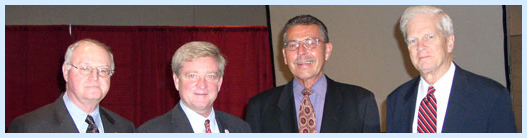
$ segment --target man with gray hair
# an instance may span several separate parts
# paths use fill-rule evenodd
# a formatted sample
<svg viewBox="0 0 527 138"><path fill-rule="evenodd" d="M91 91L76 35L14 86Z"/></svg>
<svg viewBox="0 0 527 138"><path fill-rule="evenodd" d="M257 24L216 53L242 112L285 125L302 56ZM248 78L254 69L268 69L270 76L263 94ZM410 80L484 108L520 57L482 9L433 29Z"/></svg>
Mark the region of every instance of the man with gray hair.
<svg viewBox="0 0 527 138"><path fill-rule="evenodd" d="M195 41L187 43L180 47L175 53L172 59L172 67L174 84L179 93L181 99L177 105L171 110L165 114L155 118L146 122L138 128L138 132L147 133L247 133L251 132L249 126L246 122L235 116L218 110L214 110L213 103L217 97L223 80L223 76L226 64L226 61L215 45L208 42Z"/></svg>
<svg viewBox="0 0 527 138"><path fill-rule="evenodd" d="M401 85L390 94L387 99L387 132L420 133L458 133L475 132L479 133L496 132L517 132L511 102L511 98L507 89L500 84L488 78L466 71L453 62L452 54L455 40L452 21L448 15L439 8L431 6L413 6L406 9L400 20L400 28L406 41L413 66L419 71L421 75Z"/></svg>
<svg viewBox="0 0 527 138"><path fill-rule="evenodd" d="M324 66L331 54L333 46L329 41L328 32L326 26L318 19L310 15L300 15L290 19L287 23L284 28L282 53L284 57L284 61L293 75L293 79L288 84L267 90L251 98L247 110L247 115L246 119L251 126L253 132L272 133L374 133L380 131L378 110L373 93L366 89L355 85L341 83L333 80L324 74Z"/></svg>
<svg viewBox="0 0 527 138"><path fill-rule="evenodd" d="M115 67L112 54L109 47L95 40L89 39L83 39L69 46L65 55L65 60L62 67L63 76L66 82L66 92L59 97L55 102L42 107L31 112L23 115L13 120L8 129L8 132L21 133L23 132L36 133L111 133L134 132L135 128L134 124L128 120L109 110L99 105L108 92L110 87L111 76L113 75Z"/></svg>

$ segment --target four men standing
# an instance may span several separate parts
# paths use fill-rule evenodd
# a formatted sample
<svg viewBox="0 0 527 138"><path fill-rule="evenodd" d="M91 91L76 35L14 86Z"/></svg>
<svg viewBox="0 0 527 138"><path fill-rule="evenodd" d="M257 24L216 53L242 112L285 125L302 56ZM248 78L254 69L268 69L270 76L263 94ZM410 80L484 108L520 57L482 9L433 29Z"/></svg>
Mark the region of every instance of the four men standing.
<svg viewBox="0 0 527 138"><path fill-rule="evenodd" d="M333 51L333 46L329 41L327 28L322 21L310 15L300 15L289 20L284 28L282 53L286 64L294 77L289 83L263 92L251 98L247 107L246 122L230 114L213 109L213 104L221 88L226 61L215 45L208 42L189 42L180 47L175 53L172 59L172 67L174 84L181 98L174 108L165 114L146 122L138 128L137 132L231 133L267 132L278 133L370 133L380 132L379 114L374 95L368 90L358 86L336 82L324 74L324 66ZM421 75L405 83L393 91L387 98L387 132L426 133L471 132L516 132L511 100L507 90L497 82L462 69L453 62L452 55L455 40L452 22L449 16L440 9L432 6L413 6L406 9L400 20L400 27L407 45L412 63ZM21 116L12 121L7 132L79 132L83 133L134 132L135 128L132 122L98 105L108 92L110 85L110 79L115 67L112 54L107 46L94 40L85 39L72 44L67 51L62 69L67 91L53 103Z"/></svg>

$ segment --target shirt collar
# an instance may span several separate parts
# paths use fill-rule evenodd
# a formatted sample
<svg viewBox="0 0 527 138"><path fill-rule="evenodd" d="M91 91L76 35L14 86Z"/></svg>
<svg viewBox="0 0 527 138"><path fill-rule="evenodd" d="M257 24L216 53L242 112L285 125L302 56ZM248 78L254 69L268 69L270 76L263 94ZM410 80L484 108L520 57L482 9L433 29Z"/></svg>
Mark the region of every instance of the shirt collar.
<svg viewBox="0 0 527 138"><path fill-rule="evenodd" d="M325 75L322 75L315 83L315 84L310 88L314 90L313 94L310 95L315 95L324 94L325 96L325 92L327 87L327 79ZM302 91L305 87L299 83L296 79L293 79L293 90L295 94L298 94L303 95L302 92Z"/></svg>
<svg viewBox="0 0 527 138"><path fill-rule="evenodd" d="M214 108L212 106L212 110L208 117L204 117L198 113L194 111L189 108L180 100L179 105L180 103L180 105L187 117L190 123L192 128L194 131L194 133L203 133L205 132L205 128L204 124L205 120L209 119L210 123L210 128L213 133L219 133L215 130L220 130L215 127L217 126L216 124Z"/></svg>
<svg viewBox="0 0 527 138"><path fill-rule="evenodd" d="M62 97L68 111L79 131L79 132L84 133L88 126L88 125L85 121L88 114L86 113L71 101L69 97L67 92L63 92L65 93ZM99 109L99 105L97 105L97 106L93 112L91 113L90 114L94 120L94 121L97 126L99 130L99 132L104 133L102 121L100 115Z"/></svg>
<svg viewBox="0 0 527 138"><path fill-rule="evenodd" d="M433 85L434 89L436 89L436 92L434 92L434 96L441 95L439 96L443 95L448 94L450 93L437 93L440 89L442 91L446 91L450 92L451 85L453 81L455 70L456 70L455 65L452 61L451 64L447 72ZM428 87L431 85L427 83L421 75L420 85L420 89L424 90L425 92L428 91ZM426 96L426 93L425 94Z"/></svg>

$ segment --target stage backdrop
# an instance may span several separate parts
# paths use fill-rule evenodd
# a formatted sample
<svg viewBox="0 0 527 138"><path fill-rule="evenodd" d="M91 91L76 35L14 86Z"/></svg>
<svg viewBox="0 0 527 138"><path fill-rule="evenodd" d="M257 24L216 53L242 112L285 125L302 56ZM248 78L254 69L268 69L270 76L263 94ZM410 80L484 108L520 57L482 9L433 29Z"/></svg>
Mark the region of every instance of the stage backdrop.
<svg viewBox="0 0 527 138"><path fill-rule="evenodd" d="M218 46L220 50L228 60L221 90L214 104L215 109L233 114L243 119L249 98L262 91L274 87L271 48L269 42L268 30L267 26L194 26L184 27L162 26L69 26L65 25L51 26L11 26L7 25L5 34L6 66L5 111L6 129L14 118L55 101L65 89L65 82L62 76L61 66L64 60L64 55L68 45L80 39L89 38L97 40L109 46L113 52L116 67L115 73L112 77L110 90L101 105L134 122L137 127L148 120L165 113L174 107L179 100L179 96L174 86L170 64L174 52L182 45L191 41L208 41Z"/></svg>

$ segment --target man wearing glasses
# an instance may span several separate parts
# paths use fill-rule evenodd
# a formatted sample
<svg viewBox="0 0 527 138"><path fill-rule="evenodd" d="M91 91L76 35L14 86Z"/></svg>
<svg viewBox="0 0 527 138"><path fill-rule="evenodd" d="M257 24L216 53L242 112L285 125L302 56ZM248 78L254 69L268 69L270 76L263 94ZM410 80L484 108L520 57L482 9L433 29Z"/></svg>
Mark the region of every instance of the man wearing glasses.
<svg viewBox="0 0 527 138"><path fill-rule="evenodd" d="M135 128L132 122L107 109L103 108L99 104L108 92L110 87L110 81L115 67L112 54L109 47L95 40L85 39L77 42L69 46L65 55L65 60L62 67L63 76L66 82L66 92L59 97L56 101L52 103L18 117L9 125L8 132L21 133L100 133L134 132Z"/></svg>
<svg viewBox="0 0 527 138"><path fill-rule="evenodd" d="M325 133L349 133L378 132L380 131L378 110L373 93L361 87L353 85L340 83L332 80L323 73L325 61L330 57L333 47L329 40L327 28L321 21L310 15L301 15L290 19L284 28L283 40L284 44L282 50L285 64L288 66L294 77L288 84L271 89L261 93L251 98L247 109L246 120L251 126L252 132L291 133L316 133L320 132Z"/></svg>

